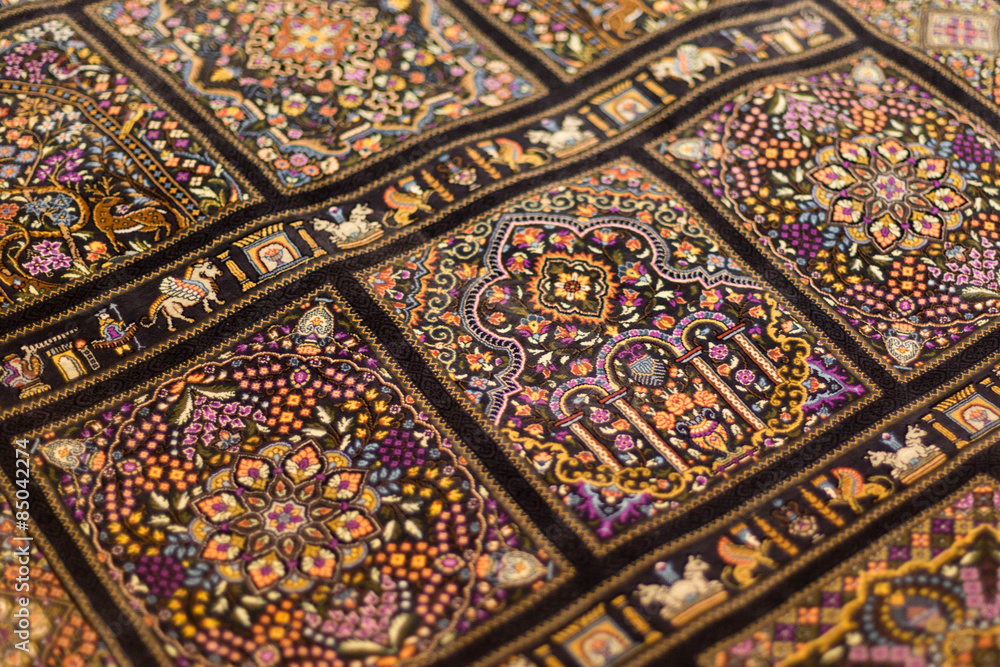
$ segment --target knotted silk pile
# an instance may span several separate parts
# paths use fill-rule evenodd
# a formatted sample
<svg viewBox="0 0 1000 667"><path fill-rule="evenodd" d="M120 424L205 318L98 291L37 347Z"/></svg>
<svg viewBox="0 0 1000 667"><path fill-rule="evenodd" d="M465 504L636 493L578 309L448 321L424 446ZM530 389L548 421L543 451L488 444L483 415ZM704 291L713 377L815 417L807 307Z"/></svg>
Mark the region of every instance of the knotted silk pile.
<svg viewBox="0 0 1000 667"><path fill-rule="evenodd" d="M484 666L1000 665L1000 9L990 0L619 0L0 0L0 660L6 665L294 665L302 667Z"/></svg>

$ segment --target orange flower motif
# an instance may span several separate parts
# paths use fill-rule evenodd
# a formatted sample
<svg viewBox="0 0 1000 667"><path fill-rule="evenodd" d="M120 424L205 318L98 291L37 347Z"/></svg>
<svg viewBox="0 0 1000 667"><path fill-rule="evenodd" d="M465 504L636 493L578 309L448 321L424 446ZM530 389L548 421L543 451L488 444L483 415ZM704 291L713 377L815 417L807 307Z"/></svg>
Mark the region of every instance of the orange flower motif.
<svg viewBox="0 0 1000 667"><path fill-rule="evenodd" d="M579 359L571 363L570 368L571 372L575 375L584 376L588 374L593 370L593 366L591 362L585 359Z"/></svg>
<svg viewBox="0 0 1000 667"><path fill-rule="evenodd" d="M679 393L674 393L667 398L665 405L668 410L675 415L679 416L686 412L694 407L694 403L690 397L685 394Z"/></svg>
<svg viewBox="0 0 1000 667"><path fill-rule="evenodd" d="M476 352L476 353L465 354L470 370L480 370L491 364L491 358L488 354Z"/></svg>
<svg viewBox="0 0 1000 667"><path fill-rule="evenodd" d="M617 233L609 229L601 229L593 232L594 237L603 245L610 245L614 243L618 236Z"/></svg>
<svg viewBox="0 0 1000 667"><path fill-rule="evenodd" d="M320 458L322 454L317 447L307 444L297 450L285 460L285 472L294 482L298 483L314 477L320 470L326 462L320 463Z"/></svg>
<svg viewBox="0 0 1000 667"><path fill-rule="evenodd" d="M716 403L716 396L714 393L707 390L697 390L694 395L694 402L699 406L708 408L714 406Z"/></svg>
<svg viewBox="0 0 1000 667"><path fill-rule="evenodd" d="M334 535L339 539L345 542L355 542L371 536L378 530L377 525L367 516L358 510L350 510L341 514L331 523L330 527Z"/></svg>
<svg viewBox="0 0 1000 667"><path fill-rule="evenodd" d="M676 417L672 414L668 412L659 411L654 414L654 423L657 429L664 430L671 430L676 424Z"/></svg>
<svg viewBox="0 0 1000 667"><path fill-rule="evenodd" d="M798 618L797 622L801 624L814 624L819 623L820 617L820 611L819 607L805 607L798 609Z"/></svg>

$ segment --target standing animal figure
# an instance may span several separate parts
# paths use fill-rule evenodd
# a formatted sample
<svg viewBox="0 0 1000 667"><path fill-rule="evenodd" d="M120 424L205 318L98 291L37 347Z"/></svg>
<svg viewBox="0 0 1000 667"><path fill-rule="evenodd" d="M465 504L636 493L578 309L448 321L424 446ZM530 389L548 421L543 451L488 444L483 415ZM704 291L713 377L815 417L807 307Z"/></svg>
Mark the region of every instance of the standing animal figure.
<svg viewBox="0 0 1000 667"><path fill-rule="evenodd" d="M160 312L166 317L168 331L176 331L172 321L177 318L190 323L195 320L184 315L184 309L201 302L206 312L211 314L210 300L222 306L225 302L219 299L217 295L218 288L215 280L223 273L211 261L203 260L189 267L182 278L172 276L164 278L160 285L161 296L154 301L150 308L148 317L140 322L145 327L150 327L155 323Z"/></svg>
<svg viewBox="0 0 1000 667"><path fill-rule="evenodd" d="M548 160L547 156L535 149L524 150L518 142L504 138L499 138L494 141L496 145L492 151L486 149L491 155L493 162L505 165L515 173L519 173L521 165L540 166Z"/></svg>
<svg viewBox="0 0 1000 667"><path fill-rule="evenodd" d="M158 242L161 238L161 230L165 231L168 236L170 232L170 224L161 210L152 206L147 206L123 215L115 215L112 209L125 201L124 197L113 195L105 195L93 208L93 216L95 225L108 239L113 248L119 252L124 252L125 246L117 239L117 234L133 232L146 232L155 230L154 240Z"/></svg>
<svg viewBox="0 0 1000 667"><path fill-rule="evenodd" d="M624 41L630 38L629 32L635 27L638 20L645 15L655 15L647 5L640 0L620 0L613 9L602 17L602 22L609 32Z"/></svg>
<svg viewBox="0 0 1000 667"><path fill-rule="evenodd" d="M637 588L637 597L642 607L651 611L658 607L661 618L668 621L701 599L725 589L720 582L708 579L706 574L712 567L699 556L695 555L689 557L684 569L684 576L668 585L658 584L640 584Z"/></svg>
<svg viewBox="0 0 1000 667"><path fill-rule="evenodd" d="M858 501L863 498L871 498L874 504L891 495L894 485L891 480L883 476L875 476L867 479L859 472L851 468L836 468L831 471L831 475L837 480L837 496L831 499L830 505L846 504L857 514L861 514L865 511Z"/></svg>
<svg viewBox="0 0 1000 667"><path fill-rule="evenodd" d="M767 539L762 542L751 534L743 538L744 543L735 542L727 536L720 538L717 545L717 550L720 556L728 565L723 572L723 578L732 581L736 587L742 588L753 584L757 578L757 568L764 567L777 570L779 564L766 555L770 543Z"/></svg>
<svg viewBox="0 0 1000 667"><path fill-rule="evenodd" d="M911 424L906 432L904 446L897 448L893 451L872 451L868 453L867 458L873 467L888 465L892 468L890 475L898 480L940 452L936 446L923 444L923 439L928 434L917 424ZM898 437L895 442L898 443Z"/></svg>
<svg viewBox="0 0 1000 667"><path fill-rule="evenodd" d="M410 180L403 184L405 191L400 191L394 185L387 188L383 197L386 204L395 211L390 215L394 222L400 227L407 226L415 220L411 217L419 211L431 212L435 209L426 204L432 193L424 190L414 181ZM387 212L386 218L391 217Z"/></svg>
<svg viewBox="0 0 1000 667"><path fill-rule="evenodd" d="M650 68L655 77L660 80L669 77L687 82L689 87L695 87L695 80L706 81L705 76L701 72L710 67L719 75L722 65L733 66L734 62L726 57L729 53L723 49L715 47L701 47L691 44L685 44L678 47L676 56L664 58L652 64Z"/></svg>

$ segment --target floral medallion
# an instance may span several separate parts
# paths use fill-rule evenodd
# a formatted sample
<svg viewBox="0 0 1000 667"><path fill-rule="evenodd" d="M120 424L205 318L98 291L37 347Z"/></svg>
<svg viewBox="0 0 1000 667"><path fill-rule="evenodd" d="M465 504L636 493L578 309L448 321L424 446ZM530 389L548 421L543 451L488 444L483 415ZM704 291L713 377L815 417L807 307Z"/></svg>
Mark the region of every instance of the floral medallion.
<svg viewBox="0 0 1000 667"><path fill-rule="evenodd" d="M821 73L790 76L775 83L758 84L726 101L720 108L658 146L663 159L696 181L713 201L734 214L742 229L825 305L843 317L873 351L900 374L925 366L994 320L1000 310L996 224L997 164L1000 159L1000 138L959 109L913 82L913 77L871 57L844 61Z"/></svg>
<svg viewBox="0 0 1000 667"><path fill-rule="evenodd" d="M876 137L864 136L853 140L842 140L817 152L816 161L821 165L806 175L816 184L812 193L815 201L827 210L827 224L845 225L848 236L860 243L873 243L879 250L888 251L898 246L907 250L922 248L929 240L943 240L948 232L959 228L965 220L961 212L972 204L962 192L965 188L965 180L951 169L949 160L934 155L919 144L904 146L894 139L879 141Z"/></svg>
<svg viewBox="0 0 1000 667"><path fill-rule="evenodd" d="M318 2L314 0L288 0L280 2L201 0L192 3L175 0L110 1L96 11L126 43L151 60L215 120L287 190L316 185L400 147L409 140L447 126L460 119L508 106L542 91L540 85L512 65L496 48L461 25L447 6L433 0L405 0L390 2Z"/></svg>
<svg viewBox="0 0 1000 667"><path fill-rule="evenodd" d="M835 416L852 407L867 392L856 375L824 344L758 283L675 194L626 161L553 186L512 203L436 242L370 271L363 277L378 299L398 317L417 345L524 461L526 466L594 536L606 542L653 517L682 511L740 469L795 445Z"/></svg>
<svg viewBox="0 0 1000 667"><path fill-rule="evenodd" d="M0 312L38 299L62 287L87 278L194 226L246 205L253 196L243 182L187 126L89 44L66 19L56 18L0 36L0 58L5 64L0 89Z"/></svg>
<svg viewBox="0 0 1000 667"><path fill-rule="evenodd" d="M97 554L112 583L157 634L168 657L182 665L206 660L273 665L307 657L323 664L343 665L354 659L393 665L412 656L442 650L526 601L558 576L561 567L448 439L434 419L423 412L336 303L318 296L224 353L92 417L55 428L39 439L37 466Z"/></svg>

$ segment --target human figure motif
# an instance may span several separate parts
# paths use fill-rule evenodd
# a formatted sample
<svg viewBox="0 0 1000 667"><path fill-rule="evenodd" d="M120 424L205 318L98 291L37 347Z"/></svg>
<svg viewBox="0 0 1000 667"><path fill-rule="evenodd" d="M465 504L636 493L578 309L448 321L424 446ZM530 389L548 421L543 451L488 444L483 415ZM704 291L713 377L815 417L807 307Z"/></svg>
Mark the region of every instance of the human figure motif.
<svg viewBox="0 0 1000 667"><path fill-rule="evenodd" d="M113 349L119 357L133 350L132 344L137 328L136 323L125 324L122 320L114 318L111 314L105 311L97 314L99 328L102 340L92 341L92 346L97 349Z"/></svg>

